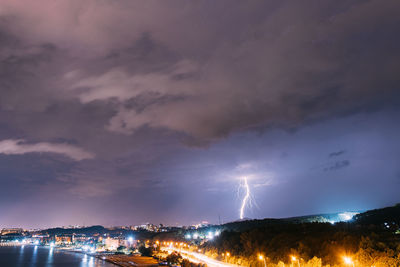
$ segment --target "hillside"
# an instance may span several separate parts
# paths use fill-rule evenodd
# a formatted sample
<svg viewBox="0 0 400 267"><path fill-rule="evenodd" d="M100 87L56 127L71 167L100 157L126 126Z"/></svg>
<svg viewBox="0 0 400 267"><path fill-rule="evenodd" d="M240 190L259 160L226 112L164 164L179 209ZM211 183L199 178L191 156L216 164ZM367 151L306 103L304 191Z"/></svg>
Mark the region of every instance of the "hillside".
<svg viewBox="0 0 400 267"><path fill-rule="evenodd" d="M368 211L359 214L354 217L354 223L362 225L383 225L387 228L395 228L400 226L400 203L394 206L378 209Z"/></svg>

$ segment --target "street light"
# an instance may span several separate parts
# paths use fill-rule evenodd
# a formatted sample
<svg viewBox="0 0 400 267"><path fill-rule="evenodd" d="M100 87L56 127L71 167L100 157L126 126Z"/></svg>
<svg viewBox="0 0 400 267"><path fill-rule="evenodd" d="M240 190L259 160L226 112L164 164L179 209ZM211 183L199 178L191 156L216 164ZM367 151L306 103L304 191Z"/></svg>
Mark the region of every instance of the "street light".
<svg viewBox="0 0 400 267"><path fill-rule="evenodd" d="M225 256L226 254L225 261L229 261L228 260L227 258L231 255L229 254L231 253L227 252L226 251Z"/></svg>
<svg viewBox="0 0 400 267"><path fill-rule="evenodd" d="M267 267L266 260L264 256L260 254L259 254L258 258L259 260L264 262L264 267Z"/></svg>
<svg viewBox="0 0 400 267"><path fill-rule="evenodd" d="M354 267L355 265L354 266L354 261L349 257L348 256L344 256L343 259L343 260L346 265L350 265Z"/></svg>
<svg viewBox="0 0 400 267"><path fill-rule="evenodd" d="M293 265L293 263L297 261L298 267L300 267L300 263L299 259L296 258L298 257L291 255L293 256L290 256L292 263L292 267Z"/></svg>

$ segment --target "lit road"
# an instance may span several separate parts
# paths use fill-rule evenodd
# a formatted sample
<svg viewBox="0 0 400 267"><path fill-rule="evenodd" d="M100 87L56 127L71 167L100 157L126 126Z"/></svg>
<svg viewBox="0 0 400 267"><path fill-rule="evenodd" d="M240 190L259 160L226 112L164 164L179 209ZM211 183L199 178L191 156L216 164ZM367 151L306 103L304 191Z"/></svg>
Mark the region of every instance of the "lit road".
<svg viewBox="0 0 400 267"><path fill-rule="evenodd" d="M177 251L178 252L182 255L182 257L187 259L195 263L202 263L207 264L208 267L239 267L239 265L236 265L223 262L210 258L203 254L189 251L184 249L178 248L163 247L162 250L165 250L169 252Z"/></svg>

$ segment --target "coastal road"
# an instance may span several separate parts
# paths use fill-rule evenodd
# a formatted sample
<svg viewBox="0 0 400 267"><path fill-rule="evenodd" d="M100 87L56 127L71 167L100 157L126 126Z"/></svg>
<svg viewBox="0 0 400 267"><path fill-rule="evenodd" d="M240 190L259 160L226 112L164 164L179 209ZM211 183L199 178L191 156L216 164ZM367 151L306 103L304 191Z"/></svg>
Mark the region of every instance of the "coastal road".
<svg viewBox="0 0 400 267"><path fill-rule="evenodd" d="M195 263L200 263L207 264L208 267L239 267L239 265L230 264L225 262L219 261L206 256L206 255L200 253L194 252L179 248L169 247L162 247L161 249L166 251L171 252L175 251L181 253L182 257L187 259Z"/></svg>

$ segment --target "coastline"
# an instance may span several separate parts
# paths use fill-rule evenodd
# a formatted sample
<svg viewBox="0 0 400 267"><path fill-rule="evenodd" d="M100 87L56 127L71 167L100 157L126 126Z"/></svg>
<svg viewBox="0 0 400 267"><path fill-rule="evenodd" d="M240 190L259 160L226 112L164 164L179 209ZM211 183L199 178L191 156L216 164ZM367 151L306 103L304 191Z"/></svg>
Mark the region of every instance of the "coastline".
<svg viewBox="0 0 400 267"><path fill-rule="evenodd" d="M53 258L57 259L54 263L64 267L66 262L74 264L70 266L90 266L91 262L95 263L95 266L122 266L105 258L106 255L99 253L88 253L75 249L71 249L52 247L44 245L24 244L9 244L0 246L0 266L36 266L36 264L45 265L50 263L47 260L53 261ZM26 262L20 263L25 260ZM85 265L81 264L85 262Z"/></svg>
<svg viewBox="0 0 400 267"><path fill-rule="evenodd" d="M120 267L125 267L108 259L107 258L108 255L107 254L95 253L85 253L84 251L73 249L66 249L54 247L53 249L57 250L58 251L69 252L73 253L82 254L99 259L100 260L107 262ZM44 247L48 247L50 250L51 248L47 246L46 246L41 246Z"/></svg>
<svg viewBox="0 0 400 267"><path fill-rule="evenodd" d="M158 266L158 261L157 261L151 257L145 257L129 255L118 255L107 253L87 253L81 250L58 247L54 247L43 245L28 244L14 243L1 243L0 247L22 247L26 246L33 247L44 248L50 250L52 249L58 251L56 252L73 253L80 254L89 256L120 267L135 266L148 266L146 267Z"/></svg>

